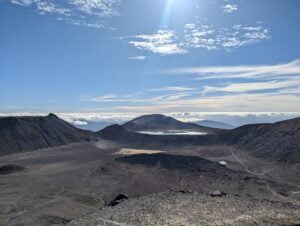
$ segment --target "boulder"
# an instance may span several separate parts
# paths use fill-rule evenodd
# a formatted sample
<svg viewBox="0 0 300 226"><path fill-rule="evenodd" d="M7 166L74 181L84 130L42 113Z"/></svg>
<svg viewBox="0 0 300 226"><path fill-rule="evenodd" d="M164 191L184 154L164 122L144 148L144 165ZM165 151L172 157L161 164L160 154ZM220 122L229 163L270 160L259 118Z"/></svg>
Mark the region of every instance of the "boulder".
<svg viewBox="0 0 300 226"><path fill-rule="evenodd" d="M211 197L219 197L226 196L226 193L225 193L221 191L218 190L214 191L211 193L210 194Z"/></svg>
<svg viewBox="0 0 300 226"><path fill-rule="evenodd" d="M4 165L0 166L0 175L10 174L25 170L25 168L21 166L9 164L8 165Z"/></svg>
<svg viewBox="0 0 300 226"><path fill-rule="evenodd" d="M112 201L107 205L112 207L116 205L117 205L125 200L129 199L128 198L128 196L124 194L120 194L112 200Z"/></svg>

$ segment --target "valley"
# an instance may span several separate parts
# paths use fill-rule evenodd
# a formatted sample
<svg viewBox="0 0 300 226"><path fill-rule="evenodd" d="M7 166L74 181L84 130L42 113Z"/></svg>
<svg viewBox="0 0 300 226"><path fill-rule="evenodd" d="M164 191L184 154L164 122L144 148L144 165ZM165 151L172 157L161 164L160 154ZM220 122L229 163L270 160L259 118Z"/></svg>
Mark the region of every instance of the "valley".
<svg viewBox="0 0 300 226"><path fill-rule="evenodd" d="M116 225L111 222L118 222L125 225L137 225L155 222L154 218L159 219L156 225L163 224L181 225L186 222L191 224L197 220L209 224L232 222L234 224L266 221L273 225L286 223L295 224L299 222L300 204L299 163L278 162L256 157L234 143L221 143L223 136L228 136L227 131L212 135L203 136L191 135L157 135L141 134L125 129L120 126L110 126L92 136L89 141L73 142L69 144L0 156L0 166L12 165L22 167L20 171L9 171L5 174L0 174L0 223L4 225L45 225L60 224L79 225L95 225L81 222L90 214L95 214L95 218L91 217L85 222L92 222L96 220L101 225ZM106 207L119 194L126 194L129 199L114 207ZM247 213L230 214L233 210L220 208L222 205L229 206L236 206ZM159 212L153 212L149 210L160 202L164 205L158 208L163 208L169 215L163 215ZM201 212L204 208L222 212L212 220L208 214ZM209 195L215 191L221 191L227 196L213 198ZM259 216L246 206L258 206ZM262 212L266 208L272 208L272 212ZM142 221L146 213L149 217L148 221ZM189 213L182 214L190 208L195 209ZM175 205L177 209L171 211L170 207ZM124 217L133 214L137 217ZM194 201L203 200L203 204ZM227 164L220 164L223 160ZM275 215L278 211L282 215ZM90 138L92 133L87 133ZM111 217L107 217L108 211ZM185 210L181 209L188 205ZM215 202L219 203L216 207ZM197 218L200 213L201 217Z"/></svg>

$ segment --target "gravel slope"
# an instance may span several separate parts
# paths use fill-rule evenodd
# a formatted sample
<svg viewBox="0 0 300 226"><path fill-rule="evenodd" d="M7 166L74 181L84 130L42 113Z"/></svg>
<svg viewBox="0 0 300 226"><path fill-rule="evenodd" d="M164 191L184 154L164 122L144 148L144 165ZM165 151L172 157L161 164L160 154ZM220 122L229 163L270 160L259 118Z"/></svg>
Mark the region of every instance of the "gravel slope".
<svg viewBox="0 0 300 226"><path fill-rule="evenodd" d="M211 197L207 194L195 193L169 192L165 192L145 196L140 198L130 199L114 207L106 207L96 212L74 220L65 225L72 226L105 225L107 226L114 225L209 225L295 225L300 223L300 206L261 199L248 196L237 196Z"/></svg>

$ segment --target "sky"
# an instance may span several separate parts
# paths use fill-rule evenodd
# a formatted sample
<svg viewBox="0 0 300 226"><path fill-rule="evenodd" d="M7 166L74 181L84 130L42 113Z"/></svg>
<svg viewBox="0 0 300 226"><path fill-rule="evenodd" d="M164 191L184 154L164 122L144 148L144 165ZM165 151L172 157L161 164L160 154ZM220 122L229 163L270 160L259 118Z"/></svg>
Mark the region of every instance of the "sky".
<svg viewBox="0 0 300 226"><path fill-rule="evenodd" d="M248 113L260 115L300 115L300 12L300 0L125 0L0 0L0 111L1 115L14 114L33 114L53 112L60 114L87 115L93 113L122 117L151 113L159 113L193 117L201 115L219 115L223 113L242 115Z"/></svg>

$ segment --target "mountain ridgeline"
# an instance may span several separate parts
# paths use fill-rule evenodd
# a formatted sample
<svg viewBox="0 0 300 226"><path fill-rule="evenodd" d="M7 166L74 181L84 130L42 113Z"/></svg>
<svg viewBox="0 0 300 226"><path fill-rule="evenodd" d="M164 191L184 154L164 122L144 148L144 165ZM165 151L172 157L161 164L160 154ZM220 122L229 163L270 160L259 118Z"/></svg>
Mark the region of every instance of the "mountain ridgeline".
<svg viewBox="0 0 300 226"><path fill-rule="evenodd" d="M145 115L134 119L128 122L123 125L127 130L132 131L152 131L173 130L183 130L188 131L201 132L211 134L213 134L221 131L218 129L203 126L188 122L184 122L177 120L173 118L158 114L154 114L152 115Z"/></svg>
<svg viewBox="0 0 300 226"><path fill-rule="evenodd" d="M201 126L191 123L182 122L172 118L161 115L148 115L139 117L128 122L123 125L115 125L109 126L97 132L81 130L76 128L52 114L45 117L6 117L0 118L0 155L4 155L21 152L69 144L75 142L80 142L101 139L112 141L124 146L136 148L151 148L158 149L166 147L206 146L213 145L224 145L233 146L255 157L261 158L273 161L291 163L289 164L300 163L300 118L283 121L271 124L256 124L243 126L230 130L225 130L217 129ZM137 133L140 131L161 131L164 130L174 130L195 131L207 133L207 135L153 135Z"/></svg>
<svg viewBox="0 0 300 226"><path fill-rule="evenodd" d="M236 126L226 123L217 121L209 120L200 120L202 121L193 122L199 125L212 128L225 129L232 129L236 128Z"/></svg>
<svg viewBox="0 0 300 226"><path fill-rule="evenodd" d="M244 151L256 157L275 161L293 163L300 163L300 118L296 118L294 119L288 120L270 124L255 124L242 126L224 133L219 136L219 140L218 142L232 145L236 145Z"/></svg>
<svg viewBox="0 0 300 226"><path fill-rule="evenodd" d="M64 145L75 142L79 142L86 141L90 140L93 136L91 132L78 129L53 114L49 114L48 116L44 117L39 116L13 117L0 117L0 155L4 155L21 152Z"/></svg>

